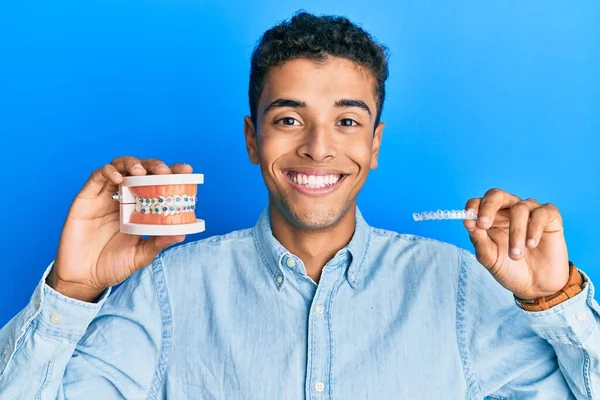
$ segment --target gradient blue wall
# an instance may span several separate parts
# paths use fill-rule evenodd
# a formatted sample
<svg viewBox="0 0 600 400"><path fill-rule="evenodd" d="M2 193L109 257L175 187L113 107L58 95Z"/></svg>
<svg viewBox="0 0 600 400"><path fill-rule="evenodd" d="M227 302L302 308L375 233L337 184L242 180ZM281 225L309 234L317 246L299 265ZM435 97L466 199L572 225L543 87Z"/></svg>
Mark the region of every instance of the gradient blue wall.
<svg viewBox="0 0 600 400"><path fill-rule="evenodd" d="M372 225L446 241L473 250L461 221L413 223L411 214L416 211L463 207L469 197L480 197L492 187L557 205L563 214L570 258L600 284L600 248L598 241L600 193L599 133L600 129L600 6L598 2L444 2L314 1L298 2L148 1L87 1L31 2L22 0L0 4L0 150L4 195L0 234L0 326L25 305L45 268L55 256L60 231L70 203L92 171L120 154L162 158L167 162L186 161L205 174L206 184L200 187L198 215L207 221L207 232L187 237L189 241L253 225L267 198L258 167L248 164L243 137L243 117L248 111L246 94L250 52L262 32L302 7L311 12L344 14L359 23L391 48L390 78L383 120L387 123L379 168L371 175L358 201L362 211Z"/></svg>

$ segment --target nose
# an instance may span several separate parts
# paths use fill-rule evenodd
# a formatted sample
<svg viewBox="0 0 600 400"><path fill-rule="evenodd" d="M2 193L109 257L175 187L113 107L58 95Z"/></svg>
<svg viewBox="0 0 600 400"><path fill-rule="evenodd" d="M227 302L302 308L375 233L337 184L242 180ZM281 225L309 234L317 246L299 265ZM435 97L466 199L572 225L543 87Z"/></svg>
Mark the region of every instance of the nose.
<svg viewBox="0 0 600 400"><path fill-rule="evenodd" d="M316 126L308 130L302 139L302 143L298 148L298 154L299 156L312 161L319 162L328 161L336 157L336 153L334 139L332 133L325 128Z"/></svg>

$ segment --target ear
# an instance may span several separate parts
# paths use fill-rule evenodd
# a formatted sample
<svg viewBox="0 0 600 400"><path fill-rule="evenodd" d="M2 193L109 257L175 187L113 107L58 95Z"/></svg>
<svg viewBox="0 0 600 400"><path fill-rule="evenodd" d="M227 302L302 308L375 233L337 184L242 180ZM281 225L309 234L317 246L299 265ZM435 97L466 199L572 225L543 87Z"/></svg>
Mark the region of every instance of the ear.
<svg viewBox="0 0 600 400"><path fill-rule="evenodd" d="M251 163L256 165L260 162L258 150L258 144L257 139L256 130L250 116L245 116L244 121L244 132L247 152Z"/></svg>
<svg viewBox="0 0 600 400"><path fill-rule="evenodd" d="M370 167L371 170L376 169L378 165L378 159L381 142L384 127L384 123L380 122L376 128L373 138L372 145L372 153Z"/></svg>

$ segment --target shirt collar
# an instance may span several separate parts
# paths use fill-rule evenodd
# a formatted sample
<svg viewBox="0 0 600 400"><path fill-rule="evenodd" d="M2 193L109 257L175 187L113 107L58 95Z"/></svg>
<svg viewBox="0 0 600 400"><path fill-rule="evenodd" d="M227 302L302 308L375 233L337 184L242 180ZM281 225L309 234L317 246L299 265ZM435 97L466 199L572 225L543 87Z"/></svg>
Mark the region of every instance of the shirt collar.
<svg viewBox="0 0 600 400"><path fill-rule="evenodd" d="M286 282L286 276L283 271L283 268L302 269L302 264L298 257L289 252L273 235L270 218L269 206L267 206L262 212L253 230L253 236L256 247L263 262L266 266L278 290L282 289ZM352 288L356 289L360 285L362 268L370 242L370 228L357 207L356 214L355 231L348 245L338 251L332 260L346 259L350 262L346 272L346 278Z"/></svg>

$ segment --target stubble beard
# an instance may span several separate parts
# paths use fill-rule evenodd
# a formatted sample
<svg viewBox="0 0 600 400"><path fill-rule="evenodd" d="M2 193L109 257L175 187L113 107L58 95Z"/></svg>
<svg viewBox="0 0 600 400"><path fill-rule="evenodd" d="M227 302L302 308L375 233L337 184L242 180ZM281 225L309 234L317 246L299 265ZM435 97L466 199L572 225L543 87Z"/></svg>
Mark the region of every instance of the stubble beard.
<svg viewBox="0 0 600 400"><path fill-rule="evenodd" d="M286 220L295 227L303 230L312 231L321 231L333 228L344 218L355 203L355 198L347 199L341 207L336 209L329 209L323 206L317 205L312 209L303 212L296 210L290 197L285 192L280 196L269 195L270 202L272 202Z"/></svg>

